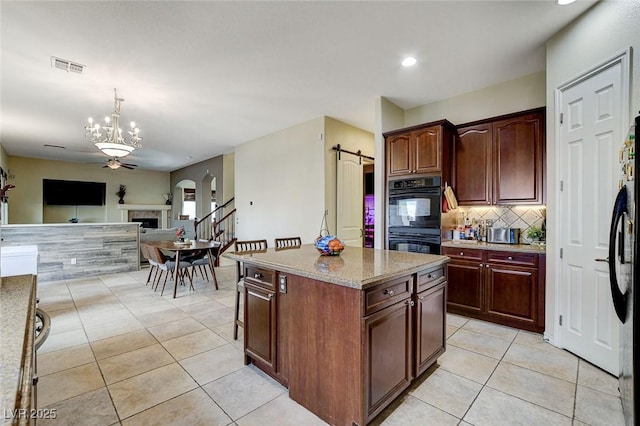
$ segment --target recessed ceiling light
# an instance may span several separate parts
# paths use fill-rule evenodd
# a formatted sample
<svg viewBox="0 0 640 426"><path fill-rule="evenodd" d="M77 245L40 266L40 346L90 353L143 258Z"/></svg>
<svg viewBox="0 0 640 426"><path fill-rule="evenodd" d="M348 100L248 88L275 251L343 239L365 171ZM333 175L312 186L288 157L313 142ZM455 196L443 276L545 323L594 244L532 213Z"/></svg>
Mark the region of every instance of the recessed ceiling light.
<svg viewBox="0 0 640 426"><path fill-rule="evenodd" d="M576 1L577 0L557 0L557 4L561 6L567 5L572 3Z"/></svg>
<svg viewBox="0 0 640 426"><path fill-rule="evenodd" d="M406 57L402 62L402 65L406 67L409 67L415 65L417 62L416 58L409 56L410 57Z"/></svg>

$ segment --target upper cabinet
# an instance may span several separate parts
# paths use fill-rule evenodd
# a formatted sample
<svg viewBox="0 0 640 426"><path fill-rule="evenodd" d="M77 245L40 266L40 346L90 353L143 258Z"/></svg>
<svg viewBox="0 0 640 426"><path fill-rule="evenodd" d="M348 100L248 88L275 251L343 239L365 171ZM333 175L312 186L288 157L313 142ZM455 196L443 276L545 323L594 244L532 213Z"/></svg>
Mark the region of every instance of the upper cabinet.
<svg viewBox="0 0 640 426"><path fill-rule="evenodd" d="M448 166L449 162L451 141L454 133L453 125L445 120L386 133L384 136L386 141L387 177L395 177L422 174L448 174L450 169Z"/></svg>
<svg viewBox="0 0 640 426"><path fill-rule="evenodd" d="M459 205L495 205L544 204L545 138L545 109L538 109L459 126L453 149L453 185Z"/></svg>

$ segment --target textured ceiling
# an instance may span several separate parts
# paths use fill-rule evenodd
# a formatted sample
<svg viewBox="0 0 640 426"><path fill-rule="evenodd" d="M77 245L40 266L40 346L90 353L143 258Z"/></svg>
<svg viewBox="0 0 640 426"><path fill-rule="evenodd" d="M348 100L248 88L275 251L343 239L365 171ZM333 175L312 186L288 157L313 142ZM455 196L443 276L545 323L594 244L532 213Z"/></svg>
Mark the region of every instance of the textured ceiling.
<svg viewBox="0 0 640 426"><path fill-rule="evenodd" d="M550 1L312 2L113 1L15 2L1 1L0 6L0 63L0 142L9 155L87 162L106 162L106 158L84 139L83 125L88 117L100 118L112 112L114 87L125 100L122 104L122 122L137 121L144 138L144 148L125 158L145 169L169 171L232 151L234 146L317 117L326 115L373 132L375 98L382 96L407 109L544 70L546 40L594 3L586 0L563 8ZM51 55L87 65L83 74L69 73L50 67ZM416 56L419 64L411 68L400 67L401 58L409 54ZM45 143L62 146L66 149L44 147Z"/></svg>

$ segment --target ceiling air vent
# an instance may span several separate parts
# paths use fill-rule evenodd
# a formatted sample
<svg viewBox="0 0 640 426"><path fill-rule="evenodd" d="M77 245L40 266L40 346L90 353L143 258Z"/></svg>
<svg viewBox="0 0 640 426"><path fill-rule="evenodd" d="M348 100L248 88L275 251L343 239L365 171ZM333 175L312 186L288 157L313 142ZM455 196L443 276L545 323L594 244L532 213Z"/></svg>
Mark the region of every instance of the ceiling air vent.
<svg viewBox="0 0 640 426"><path fill-rule="evenodd" d="M86 66L79 64L63 59L51 56L51 66L65 71L70 72L81 74Z"/></svg>

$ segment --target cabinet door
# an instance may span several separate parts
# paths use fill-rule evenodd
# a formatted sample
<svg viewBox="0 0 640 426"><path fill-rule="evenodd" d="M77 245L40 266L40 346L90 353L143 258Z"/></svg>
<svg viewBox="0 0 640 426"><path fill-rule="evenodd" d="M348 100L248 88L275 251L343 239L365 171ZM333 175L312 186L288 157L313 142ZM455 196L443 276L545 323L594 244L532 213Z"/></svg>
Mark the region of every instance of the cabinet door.
<svg viewBox="0 0 640 426"><path fill-rule="evenodd" d="M459 205L486 205L491 204L491 178L492 174L491 153L493 136L492 131L492 125L488 123L459 129L454 145L454 160L453 185Z"/></svg>
<svg viewBox="0 0 640 426"><path fill-rule="evenodd" d="M415 376L418 376L433 364L439 355L445 352L446 328L445 317L446 305L446 298L445 294L446 282L417 294L416 307L416 314L417 318L416 323L417 330L416 331L416 367Z"/></svg>
<svg viewBox="0 0 640 426"><path fill-rule="evenodd" d="M542 113L536 113L494 122L494 155L493 164L494 176L493 199L494 204L542 204L543 200L544 124Z"/></svg>
<svg viewBox="0 0 640 426"><path fill-rule="evenodd" d="M275 292L263 288L249 283L245 281L245 297L244 330L245 353L263 368L275 373L276 347L276 301Z"/></svg>
<svg viewBox="0 0 640 426"><path fill-rule="evenodd" d="M447 303L447 308L453 312L457 312L462 313L467 312L480 313L483 309L483 283L484 267L481 262L462 262L453 260L448 263L448 280Z"/></svg>
<svg viewBox="0 0 640 426"><path fill-rule="evenodd" d="M522 328L523 323L529 329L537 329L538 317L538 270L534 268L489 264L486 275L487 289L487 314L499 320L503 324Z"/></svg>
<svg viewBox="0 0 640 426"><path fill-rule="evenodd" d="M389 137L386 142L387 158L387 166L388 176L394 176L412 174L413 170L410 133L400 134Z"/></svg>
<svg viewBox="0 0 640 426"><path fill-rule="evenodd" d="M437 173L441 172L442 130L442 126L434 126L429 128L413 131L410 136L415 145L414 157L415 168L414 166L415 173Z"/></svg>
<svg viewBox="0 0 640 426"><path fill-rule="evenodd" d="M365 399L367 420L371 419L399 394L408 387L413 377L411 364L413 348L412 339L412 309L413 301L407 299L364 318L365 344Z"/></svg>

